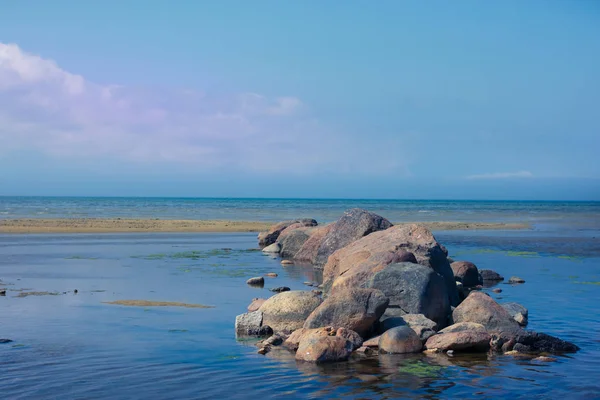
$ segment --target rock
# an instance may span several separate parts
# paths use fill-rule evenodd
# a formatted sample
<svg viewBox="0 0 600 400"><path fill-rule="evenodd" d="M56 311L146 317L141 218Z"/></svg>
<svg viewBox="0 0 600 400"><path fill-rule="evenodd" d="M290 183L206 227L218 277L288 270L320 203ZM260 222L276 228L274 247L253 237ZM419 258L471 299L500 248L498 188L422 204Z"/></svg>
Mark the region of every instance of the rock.
<svg viewBox="0 0 600 400"><path fill-rule="evenodd" d="M5 338L0 338L0 344L4 344L13 342L13 340Z"/></svg>
<svg viewBox="0 0 600 400"><path fill-rule="evenodd" d="M247 313L236 316L235 327L236 335L241 336L267 336L273 333L272 329L267 325L263 324L263 313L260 311L256 311L254 312Z"/></svg>
<svg viewBox="0 0 600 400"><path fill-rule="evenodd" d="M305 335L309 334L312 336L335 336L336 332L333 327L328 326L315 329L310 329L302 328L298 329L291 333L289 337L284 341L283 345L287 348L291 350L296 351L298 348L300 342Z"/></svg>
<svg viewBox="0 0 600 400"><path fill-rule="evenodd" d="M0 296L5 296L6 294L6 290L2 289L1 291L0 289Z"/></svg>
<svg viewBox="0 0 600 400"><path fill-rule="evenodd" d="M400 317L391 317L383 319L379 324L379 332L383 333L388 330L400 326L409 326L420 338L423 341L427 340L428 338L436 333L437 324L427 318L422 314L407 314Z"/></svg>
<svg viewBox="0 0 600 400"><path fill-rule="evenodd" d="M373 349L370 347L362 346L355 350L356 352L361 354L370 355L374 353Z"/></svg>
<svg viewBox="0 0 600 400"><path fill-rule="evenodd" d="M246 283L249 285L254 286L264 286L264 278L262 277L255 277L248 279Z"/></svg>
<svg viewBox="0 0 600 400"><path fill-rule="evenodd" d="M447 318L450 313L449 297L444 279L431 268L418 264L406 262L388 265L385 269L374 273L363 285L368 288L379 289L390 299L388 307L384 315L389 316L401 316L405 314L423 314L441 327L447 325Z"/></svg>
<svg viewBox="0 0 600 400"><path fill-rule="evenodd" d="M511 331L519 328L517 323L508 312L488 295L481 292L474 291L452 312L453 319L455 323L464 322L473 322L481 324L489 331L502 331L507 330Z"/></svg>
<svg viewBox="0 0 600 400"><path fill-rule="evenodd" d="M378 215L362 209L357 208L346 211L338 221L334 223L332 227L323 239L317 251L316 258L313 263L317 266L322 266L327 262L330 255L336 251L357 240L372 233L390 228L392 225L388 220Z"/></svg>
<svg viewBox="0 0 600 400"><path fill-rule="evenodd" d="M337 287L361 287L375 273L384 269L390 264L416 261L420 264L430 268L441 275L447 287L447 295L451 305L458 305L458 295L454 275L447 259L447 250L437 242L431 232L423 225L410 224L394 226L383 231L373 233L348 245L332 254L324 268L323 273L324 284L327 290L333 290Z"/></svg>
<svg viewBox="0 0 600 400"><path fill-rule="evenodd" d="M381 291L372 289L350 289L331 294L308 317L304 325L305 328L316 328L324 326L330 326L341 327L352 330L356 332L363 337L369 334L374 323L381 317L389 303L388 299Z"/></svg>
<svg viewBox="0 0 600 400"><path fill-rule="evenodd" d="M475 264L467 261L456 261L450 265L452 270L454 274L455 279L460 282L466 287L473 287L482 284L482 279L480 278L478 270Z"/></svg>
<svg viewBox="0 0 600 400"><path fill-rule="evenodd" d="M486 328L482 324L470 322L460 322L449 326L443 329L438 332L440 334L452 333L468 331L473 332L486 332Z"/></svg>
<svg viewBox="0 0 600 400"><path fill-rule="evenodd" d="M311 290L312 293L316 293L315 294L320 296L323 293L322 290L316 290L315 289Z"/></svg>
<svg viewBox="0 0 600 400"><path fill-rule="evenodd" d="M271 288L270 291L278 293L290 291L290 288L285 286L280 286L282 287Z"/></svg>
<svg viewBox="0 0 600 400"><path fill-rule="evenodd" d="M363 343L363 340L361 336L356 332L355 331L344 328L338 328L335 334L335 336L341 337L347 340L351 343L352 343L352 351L353 351L361 347Z"/></svg>
<svg viewBox="0 0 600 400"><path fill-rule="evenodd" d="M281 265L292 265L295 263L291 260L282 260L281 263Z"/></svg>
<svg viewBox="0 0 600 400"><path fill-rule="evenodd" d="M363 342L363 346L370 347L377 347L379 346L379 342L381 335L377 335Z"/></svg>
<svg viewBox="0 0 600 400"><path fill-rule="evenodd" d="M388 330L382 334L379 340L379 352L396 354L413 353L420 352L422 348L422 342L418 335L408 326L399 326Z"/></svg>
<svg viewBox="0 0 600 400"><path fill-rule="evenodd" d="M427 341L425 345L426 349L436 349L440 351L452 351L475 352L484 352L489 350L491 337L486 331L458 331L456 332L444 333L431 336Z"/></svg>
<svg viewBox="0 0 600 400"><path fill-rule="evenodd" d="M274 334L268 338L263 341L262 342L263 345L274 346L278 346L282 344L284 340L284 337L278 334Z"/></svg>
<svg viewBox="0 0 600 400"><path fill-rule="evenodd" d="M492 292L497 293L501 293L502 291L503 290L499 288L496 288L492 289Z"/></svg>
<svg viewBox="0 0 600 400"><path fill-rule="evenodd" d="M515 321L521 326L526 326L528 323L528 311L525 307L518 303L514 302L504 303L500 305L515 319Z"/></svg>
<svg viewBox="0 0 600 400"><path fill-rule="evenodd" d="M533 361L546 362L553 362L557 361L557 359L552 357L544 356L540 356L535 358L534 357Z"/></svg>
<svg viewBox="0 0 600 400"><path fill-rule="evenodd" d="M287 291L273 296L263 303L259 310L263 313L263 323L272 327L275 332L292 332L302 327L307 318L321 303L321 298L313 293L306 291Z"/></svg>
<svg viewBox="0 0 600 400"><path fill-rule="evenodd" d="M518 284L525 283L525 280L521 278L516 276L512 276L508 281L509 284Z"/></svg>
<svg viewBox="0 0 600 400"><path fill-rule="evenodd" d="M501 275L494 271L489 269L481 269L483 270L479 270L479 274L480 274L483 281L501 281L505 279Z"/></svg>
<svg viewBox="0 0 600 400"><path fill-rule="evenodd" d="M342 337L336 336L305 335L300 342L295 358L300 361L319 363L326 363L331 362L344 361L348 359L354 347L351 342Z"/></svg>
<svg viewBox="0 0 600 400"><path fill-rule="evenodd" d="M313 282L312 282L307 281L303 282L303 284L309 286L313 286Z"/></svg>
<svg viewBox="0 0 600 400"><path fill-rule="evenodd" d="M576 345L570 342L559 339L548 334L521 330L514 338L515 344L512 350L516 350L520 352L531 353L566 353L578 351L580 348Z"/></svg>
<svg viewBox="0 0 600 400"><path fill-rule="evenodd" d="M266 300L267 299L261 298L255 298L251 301L253 302L247 307L248 312L254 312L258 310Z"/></svg>
<svg viewBox="0 0 600 400"><path fill-rule="evenodd" d="M276 273L268 273L266 274L265 275L265 276L273 278L278 277L278 274Z"/></svg>
<svg viewBox="0 0 600 400"><path fill-rule="evenodd" d="M291 225L296 224L302 224L302 226L316 226L318 222L313 219L297 219L299 220L284 221L277 224L273 226L266 232L262 232L258 234L258 238L259 246L263 248L272 244L276 242L281 232L287 228Z"/></svg>
<svg viewBox="0 0 600 400"><path fill-rule="evenodd" d="M328 225L316 227L311 233L310 236L302 246L295 254L294 258L297 262L308 263L314 264L317 256L318 250L325 237L333 227L333 224L328 224Z"/></svg>
<svg viewBox="0 0 600 400"><path fill-rule="evenodd" d="M257 352L259 354L263 355L267 354L270 350L271 349L267 346L263 346L265 347L261 347Z"/></svg>
<svg viewBox="0 0 600 400"><path fill-rule="evenodd" d="M294 258L307 240L308 240L315 228L311 227L298 227L294 224L283 231L278 238L278 242L281 246L280 256L287 258Z"/></svg>
<svg viewBox="0 0 600 400"><path fill-rule="evenodd" d="M276 253L280 253L281 249L281 245L278 243L273 243L263 248L262 251L265 253L271 253L275 254Z"/></svg>

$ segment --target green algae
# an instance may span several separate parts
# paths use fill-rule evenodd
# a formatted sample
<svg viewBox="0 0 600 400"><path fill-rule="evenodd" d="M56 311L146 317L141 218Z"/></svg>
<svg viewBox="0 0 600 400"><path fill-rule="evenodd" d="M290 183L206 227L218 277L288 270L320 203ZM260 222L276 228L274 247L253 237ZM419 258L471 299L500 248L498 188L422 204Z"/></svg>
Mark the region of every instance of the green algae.
<svg viewBox="0 0 600 400"><path fill-rule="evenodd" d="M443 372L444 368L440 366L432 365L422 361L416 361L401 366L398 371L422 378L433 378L439 376Z"/></svg>
<svg viewBox="0 0 600 400"><path fill-rule="evenodd" d="M577 284L594 285L599 285L600 287L600 281L574 281L573 283Z"/></svg>
<svg viewBox="0 0 600 400"><path fill-rule="evenodd" d="M70 260L97 260L100 258L96 257L88 257L76 255L73 256L65 257L65 259Z"/></svg>

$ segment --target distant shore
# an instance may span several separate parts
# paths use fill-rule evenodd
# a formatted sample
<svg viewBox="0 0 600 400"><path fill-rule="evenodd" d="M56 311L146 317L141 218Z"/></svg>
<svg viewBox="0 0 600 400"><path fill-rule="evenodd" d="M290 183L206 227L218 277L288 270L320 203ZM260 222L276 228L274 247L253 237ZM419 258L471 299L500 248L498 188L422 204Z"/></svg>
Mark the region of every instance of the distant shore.
<svg viewBox="0 0 600 400"><path fill-rule="evenodd" d="M99 218L79 219L61 218L59 219L0 219L0 233L98 233L171 232L205 232L209 233L246 232L258 232L268 230L275 222L216 220L182 220ZM514 230L531 228L527 223L499 223L477 222L413 222L423 224L433 231L446 230Z"/></svg>

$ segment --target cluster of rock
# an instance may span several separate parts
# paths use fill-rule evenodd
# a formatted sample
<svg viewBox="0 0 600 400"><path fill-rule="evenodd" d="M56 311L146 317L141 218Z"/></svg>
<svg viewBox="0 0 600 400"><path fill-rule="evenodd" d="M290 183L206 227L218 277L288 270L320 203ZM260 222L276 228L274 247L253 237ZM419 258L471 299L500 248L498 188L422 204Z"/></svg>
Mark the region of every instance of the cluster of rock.
<svg viewBox="0 0 600 400"><path fill-rule="evenodd" d="M528 319L528 309L517 303L499 304L480 289L488 283L505 279L492 270L478 270L472 262L449 260L447 251L424 226L414 224L394 226L384 218L364 210L348 210L337 222L319 227L316 221L309 219L281 222L259 236L259 245L269 252L275 252L295 262L307 262L323 270L323 297L311 291L289 291L277 294L268 299L255 299L248 308L248 313L236 317L236 331L237 335L270 336L258 344L263 355L274 346L283 346L295 352L297 360L321 363L346 360L353 352L370 353L377 351L384 353L445 352L484 352L491 351L507 353L573 352L579 350L576 345L548 335L524 330Z"/></svg>

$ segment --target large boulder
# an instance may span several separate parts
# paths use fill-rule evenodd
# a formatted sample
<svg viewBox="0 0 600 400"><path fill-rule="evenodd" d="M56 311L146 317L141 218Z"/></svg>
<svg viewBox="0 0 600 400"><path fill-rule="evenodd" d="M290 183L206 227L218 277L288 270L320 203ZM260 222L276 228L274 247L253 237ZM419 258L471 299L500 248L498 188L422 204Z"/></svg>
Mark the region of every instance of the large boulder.
<svg viewBox="0 0 600 400"><path fill-rule="evenodd" d="M323 239L317 251L317 255L313 263L317 266L323 266L328 260L329 256L337 250L342 248L353 242L374 232L381 231L389 228L393 225L388 220L378 215L362 209L357 208L346 211L343 215L337 222L336 221Z"/></svg>
<svg viewBox="0 0 600 400"><path fill-rule="evenodd" d="M402 262L417 262L432 269L442 276L447 288L447 295L451 305L458 305L458 295L454 275L447 258L447 250L437 242L432 233L425 226L414 224L394 226L383 231L373 233L348 245L332 254L324 268L323 275L325 289L329 289L337 286L354 287L359 287L375 273L383 269L390 264Z"/></svg>
<svg viewBox="0 0 600 400"><path fill-rule="evenodd" d="M312 227L296 226L300 224L295 224L282 231L278 238L278 242L281 247L280 255L284 258L294 258L296 254L310 237L313 231L318 228Z"/></svg>
<svg viewBox="0 0 600 400"><path fill-rule="evenodd" d="M379 343L379 348L380 352L385 353L399 354L420 352L422 348L422 342L418 335L408 326L399 326L388 330L380 336Z"/></svg>
<svg viewBox="0 0 600 400"><path fill-rule="evenodd" d="M467 261L455 261L450 265L456 280L462 283L464 287L473 287L479 285L483 283L482 279L479 274L479 272L475 264Z"/></svg>
<svg viewBox="0 0 600 400"><path fill-rule="evenodd" d="M267 336L273 333L272 329L267 325L263 323L263 313L259 311L255 311L236 316L235 325L236 336Z"/></svg>
<svg viewBox="0 0 600 400"><path fill-rule="evenodd" d="M317 226L317 221L313 219L298 219L294 220L284 221L280 222L271 227L268 231L264 232L260 232L258 235L258 242L260 247L263 248L272 244L276 242L281 232L290 226L294 224L299 224L302 226Z"/></svg>
<svg viewBox="0 0 600 400"><path fill-rule="evenodd" d="M468 352L484 352L489 350L491 337L487 332L475 331L460 331L456 332L445 333L432 336L428 339L425 345L426 349L436 349L439 351L446 351L450 350Z"/></svg>
<svg viewBox="0 0 600 400"><path fill-rule="evenodd" d="M501 304L501 305L513 318L520 326L526 326L528 323L528 309L518 303L514 302L505 303Z"/></svg>
<svg viewBox="0 0 600 400"><path fill-rule="evenodd" d="M376 272L362 284L366 287L380 290L390 299L388 307L384 315L390 317L408 314L422 314L434 322L440 327L446 326L448 317L450 313L450 304L444 279L432 269L423 265L405 262L386 266L383 270Z"/></svg>
<svg viewBox="0 0 600 400"><path fill-rule="evenodd" d="M317 295L309 291L286 291L273 296L263 303L259 310L263 315L263 324L269 325L275 332L290 333L302 327L306 319L321 303L321 298Z"/></svg>
<svg viewBox="0 0 600 400"><path fill-rule="evenodd" d="M316 227L311 233L310 237L305 241L300 249L295 253L294 260L298 262L314 264L317 256L318 250L325 237L329 232L332 228L334 224L327 224L329 225L320 226Z"/></svg>
<svg viewBox="0 0 600 400"><path fill-rule="evenodd" d="M336 334L333 327L328 326L314 329L310 329L302 328L296 330L290 334L283 344L285 347L295 352L298 348L300 342L304 337L306 335L317 336L315 335L326 336L333 336Z"/></svg>
<svg viewBox="0 0 600 400"><path fill-rule="evenodd" d="M483 325L489 331L512 331L520 329L518 324L508 312L488 295L481 292L476 291L470 293L468 297L453 311L452 315L455 323L464 322L473 322Z"/></svg>
<svg viewBox="0 0 600 400"><path fill-rule="evenodd" d="M315 328L329 326L342 327L356 332L363 337L369 334L373 325L381 316L389 304L389 300L381 291L372 289L359 289L358 288L340 291L329 296L309 315L304 324L304 328Z"/></svg>
<svg viewBox="0 0 600 400"><path fill-rule="evenodd" d="M310 334L305 334L300 341L295 357L297 361L302 361L318 363L324 363L340 361L344 361L348 359L354 348L352 342L341 336L325 336L318 334L314 335Z"/></svg>

